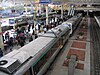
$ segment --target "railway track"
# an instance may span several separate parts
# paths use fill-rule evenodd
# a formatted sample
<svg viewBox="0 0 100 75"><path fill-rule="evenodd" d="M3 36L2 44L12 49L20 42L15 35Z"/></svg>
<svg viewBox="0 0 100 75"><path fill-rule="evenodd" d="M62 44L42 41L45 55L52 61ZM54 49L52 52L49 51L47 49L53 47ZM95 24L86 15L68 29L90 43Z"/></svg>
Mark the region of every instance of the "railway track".
<svg viewBox="0 0 100 75"><path fill-rule="evenodd" d="M91 22L90 25L90 34L91 40L92 41L91 44L92 49L91 47L92 51L91 50L92 53L92 62L91 67L92 65L91 72L92 74L90 75L100 75L100 28L94 18L91 18L90 21Z"/></svg>

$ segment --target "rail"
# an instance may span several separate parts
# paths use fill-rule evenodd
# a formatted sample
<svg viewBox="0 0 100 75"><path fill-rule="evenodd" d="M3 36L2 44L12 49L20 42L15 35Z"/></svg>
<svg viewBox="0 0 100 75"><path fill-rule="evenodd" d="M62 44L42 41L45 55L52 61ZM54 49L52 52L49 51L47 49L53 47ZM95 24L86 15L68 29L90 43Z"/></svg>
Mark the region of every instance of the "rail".
<svg viewBox="0 0 100 75"><path fill-rule="evenodd" d="M90 27L91 29L90 30L91 34L90 32L91 37L91 41L94 41L90 44L92 44L92 52L91 50L92 53L92 57L93 55L92 60L92 64L91 65L93 66L92 73L91 75L100 75L100 32L99 34L100 29L99 26L94 18L91 18L91 23Z"/></svg>

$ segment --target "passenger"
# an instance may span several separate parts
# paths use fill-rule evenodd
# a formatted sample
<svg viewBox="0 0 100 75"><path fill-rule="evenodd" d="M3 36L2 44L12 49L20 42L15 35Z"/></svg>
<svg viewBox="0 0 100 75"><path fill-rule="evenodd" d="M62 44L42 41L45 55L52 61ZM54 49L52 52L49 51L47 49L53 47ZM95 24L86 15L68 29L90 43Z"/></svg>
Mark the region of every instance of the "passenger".
<svg viewBox="0 0 100 75"><path fill-rule="evenodd" d="M35 39L39 37L37 36L39 35L35 34Z"/></svg>
<svg viewBox="0 0 100 75"><path fill-rule="evenodd" d="M30 32L30 29L31 25L29 23L28 28L28 32Z"/></svg>
<svg viewBox="0 0 100 75"><path fill-rule="evenodd" d="M9 47L9 48L12 52L13 44L13 37L10 37L9 42L8 40L9 45L8 43Z"/></svg>
<svg viewBox="0 0 100 75"><path fill-rule="evenodd" d="M5 39L8 40L9 40L9 33L8 31L5 35Z"/></svg>
<svg viewBox="0 0 100 75"><path fill-rule="evenodd" d="M21 30L22 33L24 33L26 29L24 28L26 27L22 27Z"/></svg>
<svg viewBox="0 0 100 75"><path fill-rule="evenodd" d="M4 50L7 50L8 46L8 41L4 41Z"/></svg>
<svg viewBox="0 0 100 75"><path fill-rule="evenodd" d="M21 47L25 46L24 45L24 42L20 37L18 41L18 42Z"/></svg>
<svg viewBox="0 0 100 75"><path fill-rule="evenodd" d="M32 25L32 30L34 27L34 22Z"/></svg>
<svg viewBox="0 0 100 75"><path fill-rule="evenodd" d="M39 23L38 25L38 29L40 32L40 29L41 25Z"/></svg>
<svg viewBox="0 0 100 75"><path fill-rule="evenodd" d="M33 29L32 35L35 35L35 29Z"/></svg>
<svg viewBox="0 0 100 75"><path fill-rule="evenodd" d="M0 59L3 55L3 52L0 47Z"/></svg>
<svg viewBox="0 0 100 75"><path fill-rule="evenodd" d="M49 25L46 25L46 31L49 30Z"/></svg>
<svg viewBox="0 0 100 75"><path fill-rule="evenodd" d="M31 34L29 37L29 42L33 41L33 38Z"/></svg>
<svg viewBox="0 0 100 75"><path fill-rule="evenodd" d="M16 29L17 35L19 35L21 31L20 31L19 27Z"/></svg>
<svg viewBox="0 0 100 75"><path fill-rule="evenodd" d="M46 33L47 29L45 27L44 29L44 33Z"/></svg>
<svg viewBox="0 0 100 75"><path fill-rule="evenodd" d="M24 35L25 34L21 32L19 35L20 38L21 36L21 39Z"/></svg>
<svg viewBox="0 0 100 75"><path fill-rule="evenodd" d="M55 19L55 25L57 25L58 18L56 16Z"/></svg>

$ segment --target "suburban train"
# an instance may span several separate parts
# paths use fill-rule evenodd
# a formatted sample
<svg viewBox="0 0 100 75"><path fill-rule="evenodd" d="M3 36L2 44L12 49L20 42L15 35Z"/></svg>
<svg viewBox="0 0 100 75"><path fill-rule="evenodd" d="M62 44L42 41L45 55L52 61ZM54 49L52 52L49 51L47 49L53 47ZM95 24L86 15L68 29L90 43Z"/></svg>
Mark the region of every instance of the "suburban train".
<svg viewBox="0 0 100 75"><path fill-rule="evenodd" d="M71 34L72 29L71 31L71 26L75 27L74 26L78 27L77 26L80 20L82 19L82 14L78 15L75 15L77 16L71 18L70 20L72 19L71 23L69 24L63 23L60 25L59 25L56 27L49 30L44 34L39 37L33 41L17 50L13 50L13 51L7 54L0 58L0 75L43 75L47 70L56 57L57 55L63 47L65 43L69 38L72 33ZM72 22L73 20L73 24ZM78 22L77 23L74 22Z"/></svg>

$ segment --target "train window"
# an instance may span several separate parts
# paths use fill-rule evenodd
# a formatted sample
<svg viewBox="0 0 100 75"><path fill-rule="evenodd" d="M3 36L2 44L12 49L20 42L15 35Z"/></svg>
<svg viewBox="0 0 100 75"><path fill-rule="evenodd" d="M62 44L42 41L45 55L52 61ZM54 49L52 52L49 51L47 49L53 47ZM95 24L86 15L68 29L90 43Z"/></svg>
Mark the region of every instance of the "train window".
<svg viewBox="0 0 100 75"><path fill-rule="evenodd" d="M64 42L68 39L69 35L67 35L71 32L70 31L69 29L66 33L67 34L62 35L63 42Z"/></svg>
<svg viewBox="0 0 100 75"><path fill-rule="evenodd" d="M35 75L39 72L39 68L38 63L33 66L34 75Z"/></svg>
<svg viewBox="0 0 100 75"><path fill-rule="evenodd" d="M49 50L45 56L46 60L50 59L48 58L51 57L51 50Z"/></svg>
<svg viewBox="0 0 100 75"><path fill-rule="evenodd" d="M44 56L33 66L34 74L35 75L41 70L41 69L46 62L45 56Z"/></svg>
<svg viewBox="0 0 100 75"><path fill-rule="evenodd" d="M32 69L31 68L27 70L23 75L34 75L32 73Z"/></svg>
<svg viewBox="0 0 100 75"><path fill-rule="evenodd" d="M59 40L59 46L62 46L63 44L63 39L61 37Z"/></svg>
<svg viewBox="0 0 100 75"><path fill-rule="evenodd" d="M39 69L41 69L46 62L45 56L43 56L40 60L39 62L38 60Z"/></svg>
<svg viewBox="0 0 100 75"><path fill-rule="evenodd" d="M59 42L56 42L52 48L39 60L33 67L34 73L34 75L38 75L37 74L41 69L48 60L59 47Z"/></svg>
<svg viewBox="0 0 100 75"><path fill-rule="evenodd" d="M59 47L59 42L56 42L52 48L51 50L51 54L53 54Z"/></svg>

